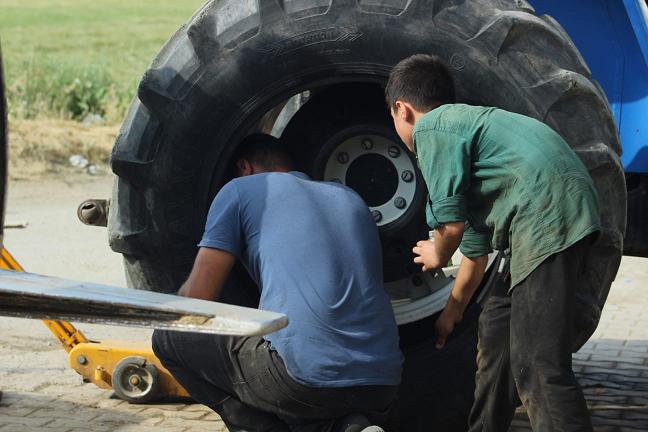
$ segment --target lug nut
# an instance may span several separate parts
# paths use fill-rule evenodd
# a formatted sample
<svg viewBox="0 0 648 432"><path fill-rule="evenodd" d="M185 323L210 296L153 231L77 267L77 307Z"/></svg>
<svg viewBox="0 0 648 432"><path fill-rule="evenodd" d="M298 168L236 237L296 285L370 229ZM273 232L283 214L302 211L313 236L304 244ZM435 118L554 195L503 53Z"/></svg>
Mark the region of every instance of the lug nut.
<svg viewBox="0 0 648 432"><path fill-rule="evenodd" d="M400 154L401 153L400 149L396 146L390 146L388 150L388 152L389 156L393 158L397 158Z"/></svg>
<svg viewBox="0 0 648 432"><path fill-rule="evenodd" d="M402 209L406 207L407 203L405 199L401 197L397 197L396 199L395 197L394 203L395 207L399 209Z"/></svg>
<svg viewBox="0 0 648 432"><path fill-rule="evenodd" d="M369 150L373 148L373 142L371 139L367 138L366 138L362 140L361 145L364 150Z"/></svg>
<svg viewBox="0 0 648 432"><path fill-rule="evenodd" d="M411 171L407 170L405 171L403 171L403 173L401 175L402 180L409 183L410 182L413 180L414 176L414 175Z"/></svg>
<svg viewBox="0 0 648 432"><path fill-rule="evenodd" d="M337 161L342 164L344 164L348 162L349 161L349 157L348 153L344 152L340 152L337 156Z"/></svg>
<svg viewBox="0 0 648 432"><path fill-rule="evenodd" d="M371 212L375 222L377 223L381 221L382 219L382 214L381 212L377 210L374 210Z"/></svg>

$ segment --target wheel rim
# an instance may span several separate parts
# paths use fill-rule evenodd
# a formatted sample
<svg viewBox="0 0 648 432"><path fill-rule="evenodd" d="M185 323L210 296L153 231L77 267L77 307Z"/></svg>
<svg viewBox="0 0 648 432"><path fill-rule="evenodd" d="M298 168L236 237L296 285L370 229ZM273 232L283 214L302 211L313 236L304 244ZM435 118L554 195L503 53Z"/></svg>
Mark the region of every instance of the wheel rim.
<svg viewBox="0 0 648 432"><path fill-rule="evenodd" d="M154 391L156 376L154 369L153 371L154 366L141 366L134 363L130 363L119 369L119 374L115 383L118 387L120 393L128 399L136 400L146 398L152 395Z"/></svg>
<svg viewBox="0 0 648 432"><path fill-rule="evenodd" d="M401 144L397 143L386 137L373 133L356 134L338 143L329 156L325 164L323 179L327 181L333 181L345 184L353 189L364 199L372 213L378 227L382 227L396 221L405 215L414 201L417 183L414 163L404 150Z"/></svg>

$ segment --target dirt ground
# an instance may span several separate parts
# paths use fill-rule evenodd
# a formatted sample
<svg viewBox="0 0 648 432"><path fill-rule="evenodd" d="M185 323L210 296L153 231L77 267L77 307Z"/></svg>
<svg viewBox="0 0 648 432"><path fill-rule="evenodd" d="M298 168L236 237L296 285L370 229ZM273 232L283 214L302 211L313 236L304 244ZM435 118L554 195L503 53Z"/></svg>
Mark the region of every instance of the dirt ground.
<svg viewBox="0 0 648 432"><path fill-rule="evenodd" d="M176 402L151 405L130 405L112 397L112 393L81 382L80 377L68 367L66 353L40 321L0 317L0 389L5 393L0 406L0 431L81 431L85 430L128 431L224 431L223 425L217 416L202 406ZM6 247L28 271L121 286L125 285L120 256L108 248L106 228L84 226L76 219L76 208L85 198L109 198L113 179L108 175L90 176L81 172L68 172L54 176L50 175L36 182L12 181L9 186L6 222L11 225L28 222L27 228L6 230ZM648 431L648 279L648 259L624 257L618 277L613 286L598 330L588 344L574 356L575 371L588 399L596 431ZM92 339L149 340L150 330L80 324L79 328ZM525 414L520 410L511 431L529 431Z"/></svg>
<svg viewBox="0 0 648 432"><path fill-rule="evenodd" d="M111 150L118 132L119 125L85 124L75 121L58 119L19 120L15 119L9 119L9 175L11 180L44 180L66 176L86 173L87 169L71 166L70 157L77 155L87 160L87 164L94 165L99 175L107 175L109 171L108 163Z"/></svg>

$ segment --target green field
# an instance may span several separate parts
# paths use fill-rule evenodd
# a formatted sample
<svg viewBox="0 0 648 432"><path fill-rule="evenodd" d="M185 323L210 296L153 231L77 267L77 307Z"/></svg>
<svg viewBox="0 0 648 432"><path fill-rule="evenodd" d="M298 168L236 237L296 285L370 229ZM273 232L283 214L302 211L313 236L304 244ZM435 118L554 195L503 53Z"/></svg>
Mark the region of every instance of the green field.
<svg viewBox="0 0 648 432"><path fill-rule="evenodd" d="M0 0L0 38L5 66L10 115L15 118L59 117L81 119L89 113L100 114L110 122L118 122L134 93L140 78L155 54L179 26L187 21L205 0Z"/></svg>

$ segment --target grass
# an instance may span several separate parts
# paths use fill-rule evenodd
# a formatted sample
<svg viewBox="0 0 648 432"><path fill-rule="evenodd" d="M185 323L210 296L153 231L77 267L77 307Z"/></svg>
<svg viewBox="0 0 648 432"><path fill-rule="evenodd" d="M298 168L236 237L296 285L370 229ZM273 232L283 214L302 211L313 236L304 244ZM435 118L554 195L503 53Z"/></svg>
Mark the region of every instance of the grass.
<svg viewBox="0 0 648 432"><path fill-rule="evenodd" d="M135 93L139 79L156 53L181 24L187 21L194 11L200 7L204 0L0 0L0 40L2 44L10 117L20 119L55 118L82 120L87 114L99 114L109 123L120 123L127 106Z"/></svg>

